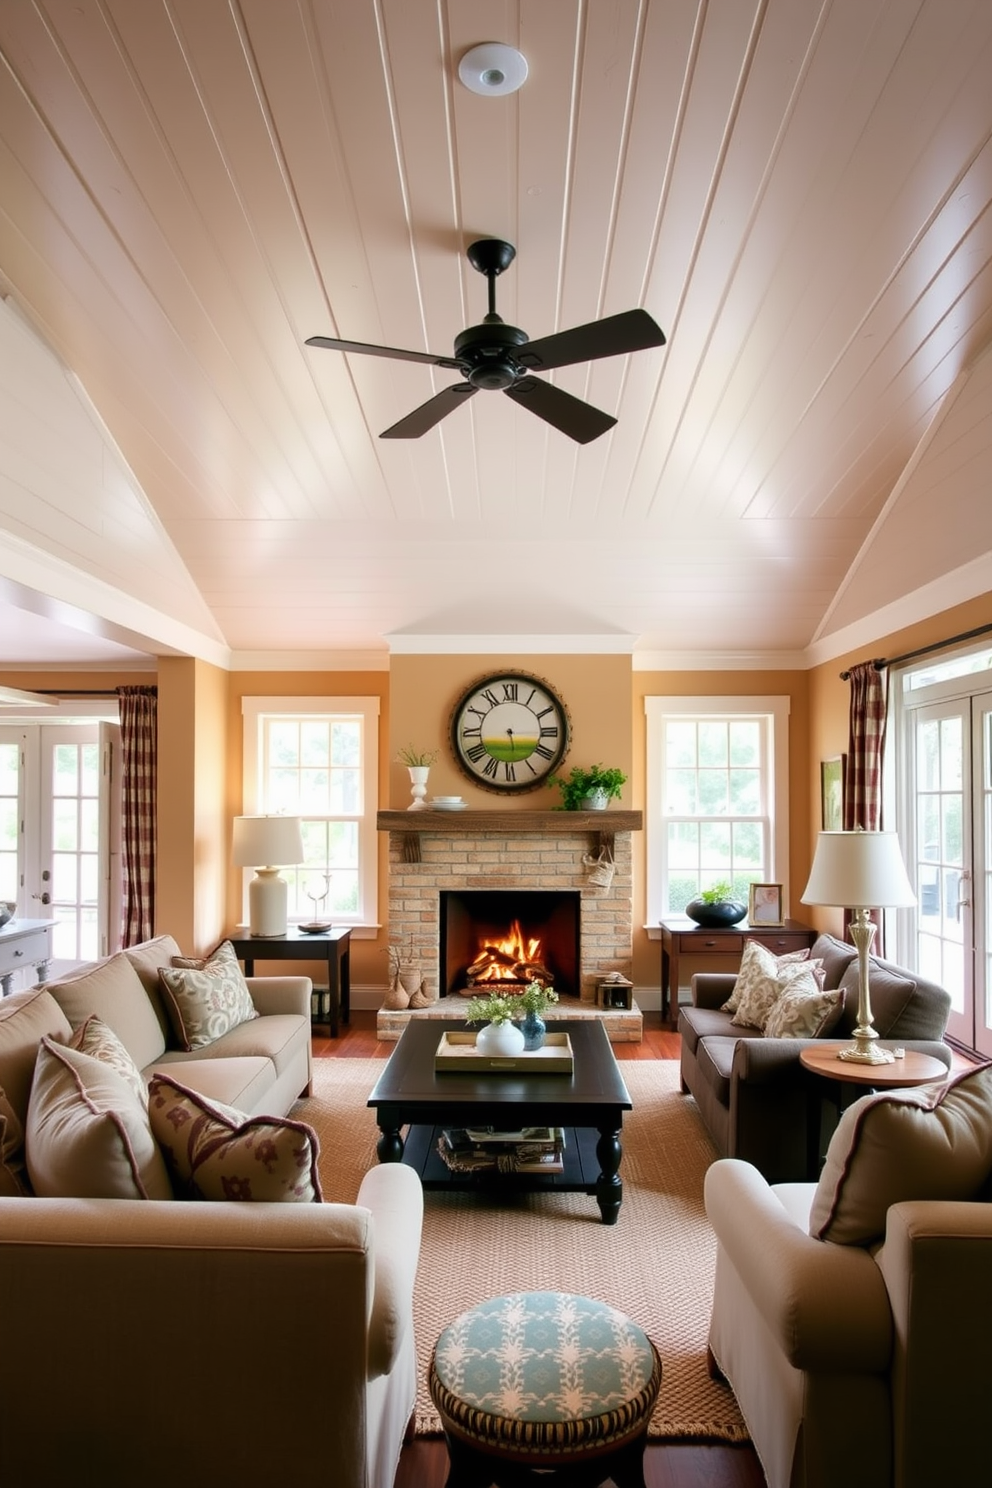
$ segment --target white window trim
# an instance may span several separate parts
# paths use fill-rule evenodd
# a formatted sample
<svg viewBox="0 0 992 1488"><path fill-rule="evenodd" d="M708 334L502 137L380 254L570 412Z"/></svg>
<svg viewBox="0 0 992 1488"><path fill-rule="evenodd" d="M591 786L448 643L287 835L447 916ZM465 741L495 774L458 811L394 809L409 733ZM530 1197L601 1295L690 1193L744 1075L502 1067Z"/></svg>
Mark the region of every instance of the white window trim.
<svg viewBox="0 0 992 1488"><path fill-rule="evenodd" d="M766 717L772 721L768 731L769 769L774 788L770 804L770 881L783 883L783 912L787 918L791 913L789 899L789 721L792 701L788 696L645 696L646 734L646 844L647 856L646 929L649 939L660 939L660 906L662 902L663 831L663 803L660 792L664 720L674 717Z"/></svg>
<svg viewBox="0 0 992 1488"><path fill-rule="evenodd" d="M351 926L356 939L374 938L379 929L378 916L378 745L380 702L379 696L296 697L279 696L275 697L243 697L242 702L243 726L243 811L247 814L261 813L258 746L260 721L264 716L325 717L331 714L361 715L364 719L363 784L362 814L359 821L360 889L364 914L359 920L336 914L335 921ZM251 870L245 870L242 911L247 919L247 887Z"/></svg>

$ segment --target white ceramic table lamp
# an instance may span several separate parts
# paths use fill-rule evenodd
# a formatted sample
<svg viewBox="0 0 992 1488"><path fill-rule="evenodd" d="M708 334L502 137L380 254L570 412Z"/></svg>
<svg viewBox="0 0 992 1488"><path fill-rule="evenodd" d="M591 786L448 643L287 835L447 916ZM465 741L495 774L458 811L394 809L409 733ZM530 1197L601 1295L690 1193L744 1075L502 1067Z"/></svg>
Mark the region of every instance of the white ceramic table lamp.
<svg viewBox="0 0 992 1488"><path fill-rule="evenodd" d="M877 930L870 917L870 910L885 907L907 907L916 904L895 833L857 830L819 833L808 884L801 897L803 903L851 909L854 917L849 932L859 954L859 996L857 1022L852 1043L837 1051L840 1059L869 1064L891 1063L892 1052L877 1045L878 1035L872 1024L869 988L869 953Z"/></svg>
<svg viewBox="0 0 992 1488"><path fill-rule="evenodd" d="M275 936L285 934L287 929L288 884L279 874L279 866L300 864L304 853L299 817L273 816L235 817L233 826L232 862L238 867L255 867L256 875L249 884L249 931L252 936Z"/></svg>

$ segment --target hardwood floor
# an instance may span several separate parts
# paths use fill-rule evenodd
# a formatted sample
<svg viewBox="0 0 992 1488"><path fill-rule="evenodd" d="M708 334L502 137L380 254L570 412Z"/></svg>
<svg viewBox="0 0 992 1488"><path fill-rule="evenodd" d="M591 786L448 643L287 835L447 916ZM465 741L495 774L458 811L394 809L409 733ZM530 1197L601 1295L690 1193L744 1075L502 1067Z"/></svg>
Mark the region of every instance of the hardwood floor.
<svg viewBox="0 0 992 1488"><path fill-rule="evenodd" d="M648 1488L765 1488L765 1478L751 1445L738 1446L660 1443L649 1446L645 1455L645 1481ZM387 1058L396 1045L377 1039L374 1012L356 1011L337 1040L314 1035L314 1056L321 1058ZM403 1449L394 1488L444 1488L447 1474L447 1453L442 1440L418 1440ZM679 1055L679 1036L661 1027L658 1013L644 1015L644 1034L641 1044L616 1044L613 1049L618 1059L677 1059Z"/></svg>

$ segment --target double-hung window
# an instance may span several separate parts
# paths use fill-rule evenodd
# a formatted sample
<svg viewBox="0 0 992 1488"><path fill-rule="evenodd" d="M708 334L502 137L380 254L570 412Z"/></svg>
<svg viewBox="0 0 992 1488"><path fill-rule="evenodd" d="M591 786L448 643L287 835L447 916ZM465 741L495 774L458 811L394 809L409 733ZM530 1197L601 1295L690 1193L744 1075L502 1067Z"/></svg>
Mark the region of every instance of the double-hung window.
<svg viewBox="0 0 992 1488"><path fill-rule="evenodd" d="M244 740L244 813L299 816L304 846L304 863L281 870L289 886L289 919L296 922L327 918L340 925L375 927L377 923L377 779L379 698L375 697L336 697L328 698L243 698Z"/></svg>
<svg viewBox="0 0 992 1488"><path fill-rule="evenodd" d="M789 699L785 697L647 697L647 785L648 925L684 911L686 903L708 888L725 883L747 903L750 883L783 882L787 892L788 844L788 731Z"/></svg>

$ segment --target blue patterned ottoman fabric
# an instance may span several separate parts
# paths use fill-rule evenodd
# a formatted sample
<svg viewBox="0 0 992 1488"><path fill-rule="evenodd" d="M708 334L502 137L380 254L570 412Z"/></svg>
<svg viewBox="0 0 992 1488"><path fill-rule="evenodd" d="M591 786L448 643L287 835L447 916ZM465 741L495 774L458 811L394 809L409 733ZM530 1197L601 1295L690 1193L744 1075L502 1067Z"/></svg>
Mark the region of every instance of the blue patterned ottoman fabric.
<svg viewBox="0 0 992 1488"><path fill-rule="evenodd" d="M642 1330L621 1312L589 1298L556 1292L523 1292L492 1299L462 1314L442 1332L436 1344L429 1371L429 1389L447 1430L475 1445L539 1454L614 1448L646 1429L660 1386L662 1368L656 1350Z"/></svg>

